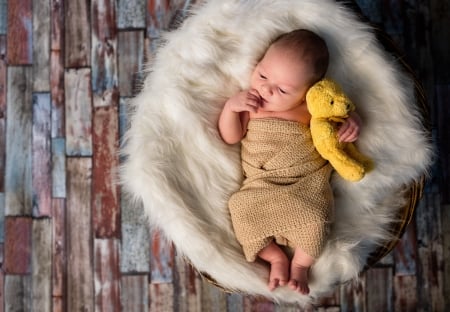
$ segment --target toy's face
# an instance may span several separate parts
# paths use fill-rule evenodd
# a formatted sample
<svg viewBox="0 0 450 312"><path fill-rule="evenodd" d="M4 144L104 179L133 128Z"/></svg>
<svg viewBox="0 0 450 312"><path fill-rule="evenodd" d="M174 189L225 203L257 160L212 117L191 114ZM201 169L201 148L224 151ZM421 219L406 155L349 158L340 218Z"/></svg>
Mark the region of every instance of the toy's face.
<svg viewBox="0 0 450 312"><path fill-rule="evenodd" d="M271 46L267 51L263 58L256 66L252 74L250 83L252 88L258 92L261 98L261 109L265 111L280 112L292 110L303 103L309 86L310 77L312 76L312 70L305 64L298 61L291 51L287 51L281 47Z"/></svg>
<svg viewBox="0 0 450 312"><path fill-rule="evenodd" d="M325 118L330 117L340 117L344 118L348 116L349 113L355 109L353 102L345 95L339 86L330 80L322 80L311 87L307 94L307 107L313 117L321 117Z"/></svg>

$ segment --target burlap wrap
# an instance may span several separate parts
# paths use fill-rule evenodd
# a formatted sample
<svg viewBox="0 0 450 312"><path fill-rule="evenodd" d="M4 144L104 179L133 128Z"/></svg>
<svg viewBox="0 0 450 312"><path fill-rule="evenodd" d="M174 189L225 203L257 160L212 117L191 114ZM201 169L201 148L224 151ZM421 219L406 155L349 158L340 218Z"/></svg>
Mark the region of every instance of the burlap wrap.
<svg viewBox="0 0 450 312"><path fill-rule="evenodd" d="M308 127L296 122L273 119L251 119L248 125L248 132L242 142L242 163L245 179L240 190L233 194L229 202L230 211L234 228L238 241L242 244L245 256L248 261L254 261L259 251L275 238L277 243L291 247L300 247L307 253L315 258L319 255L324 245L332 218L332 193L329 181L331 167L318 153L313 146L310 132Z"/></svg>

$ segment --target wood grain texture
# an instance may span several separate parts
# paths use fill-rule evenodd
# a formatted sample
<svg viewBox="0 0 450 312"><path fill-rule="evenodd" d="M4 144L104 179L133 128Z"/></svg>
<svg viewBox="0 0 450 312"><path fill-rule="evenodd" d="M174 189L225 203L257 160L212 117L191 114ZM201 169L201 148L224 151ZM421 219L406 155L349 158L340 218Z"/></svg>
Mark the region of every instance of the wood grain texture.
<svg viewBox="0 0 450 312"><path fill-rule="evenodd" d="M4 283L4 299L5 297L4 307L5 311L32 311L31 292L31 283L32 281L31 276L10 275L6 275Z"/></svg>
<svg viewBox="0 0 450 312"><path fill-rule="evenodd" d="M117 42L117 33L115 11L115 0L93 0L91 5L92 9L92 17L93 21L92 34L92 50L91 54L92 64L92 87L94 107L98 107L114 105L118 102L118 87Z"/></svg>
<svg viewBox="0 0 450 312"><path fill-rule="evenodd" d="M33 21L32 12L32 0L16 0L14 1L8 1L8 7L7 36L7 40L9 43L7 49L7 57L9 65L21 65L32 64L33 59L33 32L32 25Z"/></svg>
<svg viewBox="0 0 450 312"><path fill-rule="evenodd" d="M90 11L89 0L73 0L64 2L65 17L65 34L64 38L65 44L65 66L71 68L89 66L91 63L91 34Z"/></svg>
<svg viewBox="0 0 450 312"><path fill-rule="evenodd" d="M5 56L6 50L6 36L0 34L0 193L4 193L4 184L5 178L4 174L5 170L6 144L6 115L7 99L6 95L7 85L7 64Z"/></svg>
<svg viewBox="0 0 450 312"><path fill-rule="evenodd" d="M44 218L42 219L34 219L32 223L32 244L33 248L32 259L32 306L35 311L50 311L51 307L52 289L51 291L52 279L51 259L52 255L52 220L48 218Z"/></svg>
<svg viewBox="0 0 450 312"><path fill-rule="evenodd" d="M121 97L131 96L135 95L141 83L144 58L144 53L143 49L144 43L144 31L124 31L118 33L119 77L119 89Z"/></svg>
<svg viewBox="0 0 450 312"><path fill-rule="evenodd" d="M5 184L5 215L32 215L32 179L31 175L32 169L32 85L32 72L30 67L14 67L8 66L7 89L7 114L8 116L6 124L6 148L7 152L6 157Z"/></svg>
<svg viewBox="0 0 450 312"><path fill-rule="evenodd" d="M32 176L33 198L33 216L39 217L46 216L51 216L52 179L52 162L51 139L51 102L49 93L35 93L33 96L33 113L32 136Z"/></svg>
<svg viewBox="0 0 450 312"><path fill-rule="evenodd" d="M50 4L49 0L33 0L32 20L33 30L32 36L34 41L32 46L33 56L33 92L50 92L50 79L49 81L50 73L50 29L51 25Z"/></svg>
<svg viewBox="0 0 450 312"><path fill-rule="evenodd" d="M90 69L68 69L65 74L65 113L66 153L70 156L91 156L93 152L92 141L92 99L91 82Z"/></svg>
<svg viewBox="0 0 450 312"><path fill-rule="evenodd" d="M67 307L69 311L94 311L94 270L93 265L94 261L93 252L93 234L90 226L91 218L91 212L90 205L91 201L92 173L92 164L90 158L69 158L67 162L67 177L68 181L67 198L67 212L66 223L67 229L66 233L67 251Z"/></svg>
<svg viewBox="0 0 450 312"><path fill-rule="evenodd" d="M66 203L65 199L53 199L52 204L52 257L51 261L52 267L52 296L55 298L59 298L60 305L66 302L67 263L66 236Z"/></svg>
<svg viewBox="0 0 450 312"><path fill-rule="evenodd" d="M31 262L32 240L32 219L28 217L7 217L5 220L5 256L3 265L3 269L6 274L10 274L27 275L31 273Z"/></svg>
<svg viewBox="0 0 450 312"><path fill-rule="evenodd" d="M148 275L124 275L121 279L121 302L123 311L149 311L149 290Z"/></svg>
<svg viewBox="0 0 450 312"><path fill-rule="evenodd" d="M117 0L117 25L119 29L124 29L145 28L146 20L146 4L147 0Z"/></svg>
<svg viewBox="0 0 450 312"><path fill-rule="evenodd" d="M120 226L120 206L119 191L117 183L118 157L119 126L118 113L118 103L113 106L95 108L94 112L93 143L93 194L92 198L93 220L93 225L96 238L110 238L114 237L119 238L121 233Z"/></svg>
<svg viewBox="0 0 450 312"><path fill-rule="evenodd" d="M117 239L95 239L94 244L95 282L95 311L119 311L121 306L120 293L120 283L119 260L120 251L119 242Z"/></svg>

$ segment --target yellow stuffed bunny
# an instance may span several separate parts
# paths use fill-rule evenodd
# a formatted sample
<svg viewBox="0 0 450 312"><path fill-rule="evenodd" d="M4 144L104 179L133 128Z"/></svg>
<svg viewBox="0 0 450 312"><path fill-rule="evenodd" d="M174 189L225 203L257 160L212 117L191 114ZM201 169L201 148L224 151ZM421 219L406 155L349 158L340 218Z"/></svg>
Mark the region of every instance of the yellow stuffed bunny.
<svg viewBox="0 0 450 312"><path fill-rule="evenodd" d="M372 161L368 158L360 153L352 143L339 142L337 132L337 123L342 123L349 113L355 109L355 107L351 100L346 96L338 84L329 79L323 79L311 87L308 91L306 96L307 106L311 116L310 129L314 145L323 158L328 160L341 177L350 181L358 181L362 179L367 171L372 169Z"/></svg>

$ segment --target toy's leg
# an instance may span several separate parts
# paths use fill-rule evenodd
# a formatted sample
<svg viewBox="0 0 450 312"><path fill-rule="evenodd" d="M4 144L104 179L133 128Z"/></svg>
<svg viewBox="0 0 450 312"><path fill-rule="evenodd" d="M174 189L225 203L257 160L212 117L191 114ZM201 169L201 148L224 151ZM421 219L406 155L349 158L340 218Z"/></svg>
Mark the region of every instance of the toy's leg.
<svg viewBox="0 0 450 312"><path fill-rule="evenodd" d="M269 289L272 290L276 289L278 286L282 286L286 285L288 281L289 271L289 261L287 256L279 246L275 242L271 242L270 244L261 250L258 254L259 257L265 261L269 262L271 266L270 270L269 279Z"/></svg>
<svg viewBox="0 0 450 312"><path fill-rule="evenodd" d="M348 154L348 155L364 166L365 172L369 172L369 171L373 170L374 166L373 161L358 151L354 144L349 144L346 146L346 150Z"/></svg>
<svg viewBox="0 0 450 312"><path fill-rule="evenodd" d="M333 153L328 159L336 171L345 179L351 181L358 181L362 179L365 173L364 165L351 158L345 151L336 149Z"/></svg>

